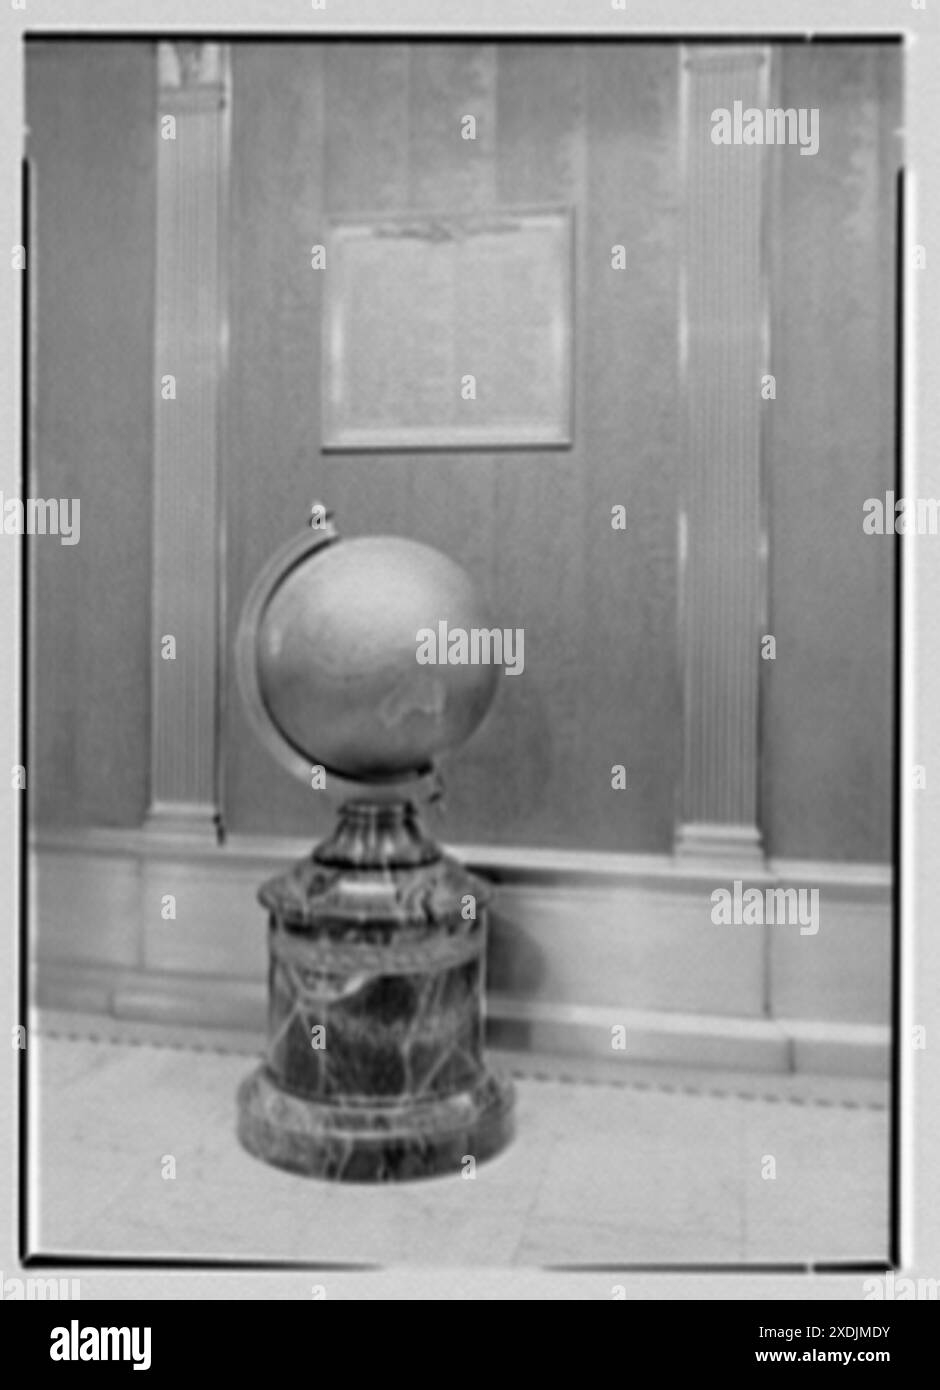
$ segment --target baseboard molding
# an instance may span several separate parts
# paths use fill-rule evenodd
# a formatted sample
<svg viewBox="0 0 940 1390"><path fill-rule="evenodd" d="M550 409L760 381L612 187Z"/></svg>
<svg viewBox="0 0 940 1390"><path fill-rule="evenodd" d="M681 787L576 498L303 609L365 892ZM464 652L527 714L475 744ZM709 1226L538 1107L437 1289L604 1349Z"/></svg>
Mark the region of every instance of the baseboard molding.
<svg viewBox="0 0 940 1390"><path fill-rule="evenodd" d="M504 846L446 842L432 823L428 827L453 854L497 882L521 882L563 886L594 885L603 882L658 886L668 883L715 883L716 869L710 858L680 855L555 849L532 846ZM855 889L872 899L889 903L892 886L891 865L861 861L802 860L769 857L759 866L738 863L748 880L756 884L798 880L830 886L850 895ZM172 847L192 862L233 863L274 870L309 853L314 842L309 838L228 834L220 844L219 839L175 837ZM48 827L30 834L30 850L35 854L71 854L144 857L158 849L163 838L144 825L137 829ZM718 866L727 872L736 866Z"/></svg>
<svg viewBox="0 0 940 1390"><path fill-rule="evenodd" d="M878 1077L888 1075L891 938L891 876L883 866L773 862L739 875L751 886L816 886L820 892L820 931L811 937L792 927L714 926L710 894L735 871L668 857L561 853L555 851L464 846L455 852L497 886L491 918L488 982L489 1035L493 1045L548 1054L590 1056L726 1070ZM290 840L231 839L224 845L168 839L143 831L47 831L35 838L32 938L36 1003L45 1008L88 1011L165 1027L209 1026L263 1036L266 1008L265 919L254 898L260 882L311 848ZM176 919L163 920L160 905L168 893L176 900ZM612 1030L619 1025L623 1047L614 1050Z"/></svg>
<svg viewBox="0 0 940 1390"><path fill-rule="evenodd" d="M882 1080L889 1075L889 1029L862 1025L806 1025L790 1020L764 1020L605 1009L563 1004L534 1003L493 992L487 1000L487 1046L503 1050L560 1059L578 1057L633 1065L639 1062L693 1070L776 1074L827 1074ZM257 1054L264 1046L267 997L265 982L162 974L102 966L41 963L36 970L33 997L37 1010L79 1013L160 1028L168 1041L190 1029L212 1030L226 1040L225 1049ZM622 1045L614 1046L614 1030L622 1030Z"/></svg>

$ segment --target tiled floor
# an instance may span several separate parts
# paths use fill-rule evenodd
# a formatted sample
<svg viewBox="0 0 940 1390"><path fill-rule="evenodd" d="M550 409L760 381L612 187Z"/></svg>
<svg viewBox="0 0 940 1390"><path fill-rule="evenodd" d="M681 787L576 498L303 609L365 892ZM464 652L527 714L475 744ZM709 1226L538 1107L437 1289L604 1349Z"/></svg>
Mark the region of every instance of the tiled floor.
<svg viewBox="0 0 940 1390"><path fill-rule="evenodd" d="M244 1056L163 1046L33 1035L31 1234L34 1247L48 1254L216 1257L274 1261L509 1265L870 1261L888 1253L888 1119L880 1089L851 1083L772 1084L762 1077L619 1071L617 1077L589 1083L521 1076L517 1080L518 1137L512 1148L468 1179L457 1176L395 1186L349 1187L302 1179L268 1167L244 1154L234 1136L234 1092L252 1062ZM175 1179L160 1175L175 1160Z"/></svg>

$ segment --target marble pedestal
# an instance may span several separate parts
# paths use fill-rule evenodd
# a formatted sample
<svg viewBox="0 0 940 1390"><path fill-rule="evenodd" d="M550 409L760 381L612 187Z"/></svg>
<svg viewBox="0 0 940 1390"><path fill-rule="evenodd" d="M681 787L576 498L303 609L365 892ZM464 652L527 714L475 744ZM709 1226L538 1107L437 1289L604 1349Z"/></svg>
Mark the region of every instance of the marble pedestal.
<svg viewBox="0 0 940 1390"><path fill-rule="evenodd" d="M342 808L336 834L286 874L266 883L258 896L269 913L270 976L269 1035L265 1062L239 1088L237 1133L249 1152L273 1164L312 1176L349 1181L389 1181L460 1172L471 1158L479 1163L499 1151L513 1135L512 1086L488 1073L483 1062L483 1004L487 889L422 833L412 804L353 801Z"/></svg>

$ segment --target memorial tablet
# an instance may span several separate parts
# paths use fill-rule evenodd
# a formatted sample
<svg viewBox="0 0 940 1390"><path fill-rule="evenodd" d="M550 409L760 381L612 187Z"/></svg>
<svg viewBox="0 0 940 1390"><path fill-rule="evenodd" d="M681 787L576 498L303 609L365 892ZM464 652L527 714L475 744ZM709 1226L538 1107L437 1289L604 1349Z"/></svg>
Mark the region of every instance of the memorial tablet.
<svg viewBox="0 0 940 1390"><path fill-rule="evenodd" d="M571 443L572 349L572 226L568 211L505 212L471 215L426 214L346 219L332 224L327 250L324 328L324 448L341 450L565 445Z"/></svg>

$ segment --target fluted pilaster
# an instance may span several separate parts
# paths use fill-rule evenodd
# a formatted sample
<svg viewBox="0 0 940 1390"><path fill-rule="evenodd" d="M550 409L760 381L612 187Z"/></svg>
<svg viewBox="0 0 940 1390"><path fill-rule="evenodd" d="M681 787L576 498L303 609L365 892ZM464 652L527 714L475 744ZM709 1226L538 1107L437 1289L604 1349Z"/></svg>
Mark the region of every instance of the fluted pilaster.
<svg viewBox="0 0 940 1390"><path fill-rule="evenodd" d="M713 144L713 111L732 108L735 101L764 110L768 105L769 51L761 48L688 51L683 68L685 188L682 283L683 468L680 524L682 657L684 673L685 735L678 848L699 853L758 854L758 704L760 645L765 608L765 546L761 488L762 410L773 407L760 394L768 359L762 244L765 174L768 150L760 145Z"/></svg>
<svg viewBox="0 0 940 1390"><path fill-rule="evenodd" d="M227 172L228 53L225 45L187 42L158 43L159 90L156 132L158 155L155 381L156 417L153 474L153 627L151 827L214 836L218 805L218 735L220 598L219 397L224 349L223 285L221 243Z"/></svg>

